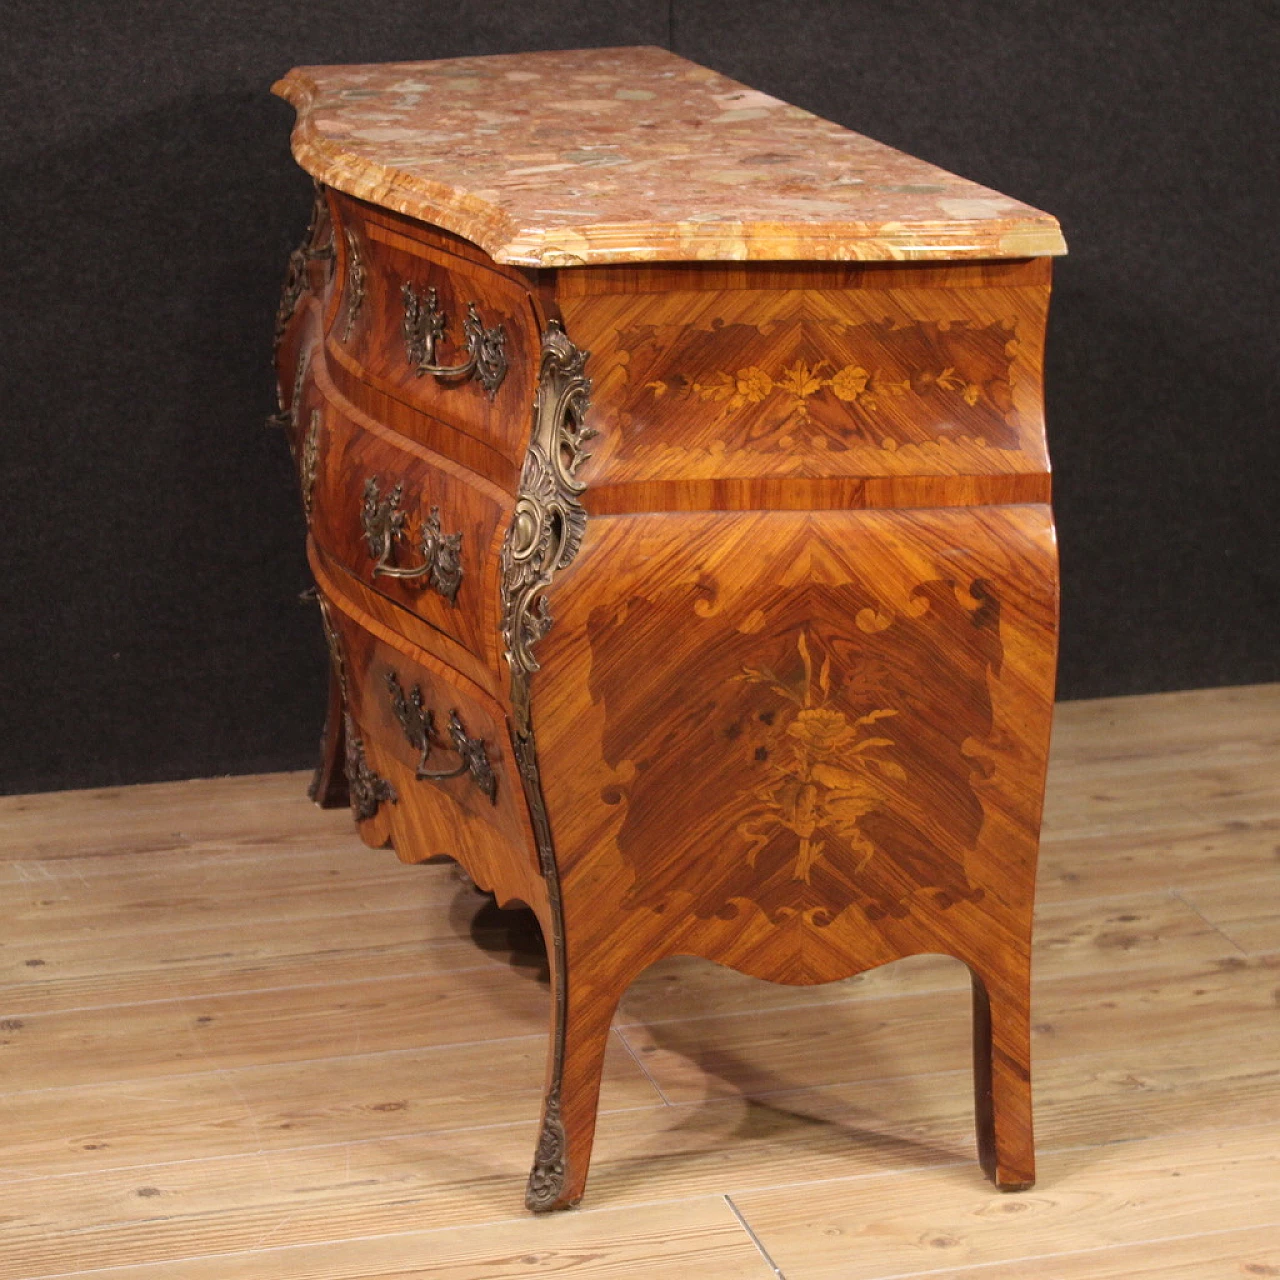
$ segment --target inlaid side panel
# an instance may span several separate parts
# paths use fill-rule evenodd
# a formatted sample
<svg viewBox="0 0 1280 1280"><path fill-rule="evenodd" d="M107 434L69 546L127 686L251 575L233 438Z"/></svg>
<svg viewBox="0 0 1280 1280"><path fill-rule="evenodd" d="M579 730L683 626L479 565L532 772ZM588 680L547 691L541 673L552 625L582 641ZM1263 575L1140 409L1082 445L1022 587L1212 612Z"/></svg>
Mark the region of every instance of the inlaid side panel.
<svg viewBox="0 0 1280 1280"><path fill-rule="evenodd" d="M1025 953L1052 703L1056 610L1056 557L1049 510L1028 506L904 512L732 513L594 519L578 559L553 588L554 627L544 642L535 683L535 716L547 804L559 856L571 953L599 950L624 967L687 950L775 980L806 983L835 979L916 951L944 951L990 968Z"/></svg>
<svg viewBox="0 0 1280 1280"><path fill-rule="evenodd" d="M668 291L573 294L560 300L568 328L592 351L593 421L602 430L588 474L593 511L626 510L609 491L643 484L692 485L784 478L788 481L998 477L1005 484L985 497L971 485L933 485L938 502L1007 501L1021 476L1020 498L1047 498L1047 463L1041 406L1042 352L1048 289L1045 267L1034 263L989 285L975 268L970 283L956 282L955 271L866 267L859 273L796 271L790 282L776 269L733 288L689 287L707 282L673 276ZM892 505L901 499L891 485L869 485L823 505Z"/></svg>

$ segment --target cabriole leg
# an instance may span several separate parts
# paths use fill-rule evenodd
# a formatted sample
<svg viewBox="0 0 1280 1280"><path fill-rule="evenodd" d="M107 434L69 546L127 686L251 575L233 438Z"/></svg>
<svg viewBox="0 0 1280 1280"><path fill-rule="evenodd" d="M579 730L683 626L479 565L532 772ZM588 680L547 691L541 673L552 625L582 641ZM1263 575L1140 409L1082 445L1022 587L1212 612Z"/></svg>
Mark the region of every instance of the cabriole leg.
<svg viewBox="0 0 1280 1280"><path fill-rule="evenodd" d="M612 1018L625 986L612 982L599 988L578 976L587 966L574 965L570 956L560 965L553 954L551 961L553 991L552 1035L540 1135L526 1194L526 1206L536 1213L575 1206L584 1194L595 1130L601 1078Z"/></svg>

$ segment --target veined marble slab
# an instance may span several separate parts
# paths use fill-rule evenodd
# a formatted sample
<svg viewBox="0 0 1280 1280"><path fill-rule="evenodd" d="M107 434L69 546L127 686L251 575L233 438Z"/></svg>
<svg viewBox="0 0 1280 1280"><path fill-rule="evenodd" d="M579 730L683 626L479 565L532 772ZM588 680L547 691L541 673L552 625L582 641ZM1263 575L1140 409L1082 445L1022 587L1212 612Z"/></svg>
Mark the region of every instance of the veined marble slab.
<svg viewBox="0 0 1280 1280"><path fill-rule="evenodd" d="M535 267L673 260L901 260L1029 257L1065 253L1065 242L1053 216L928 164L658 48L638 47L475 57L428 62L294 68L272 88L298 110L292 150L301 166L324 184L444 228L477 243L499 262Z"/></svg>

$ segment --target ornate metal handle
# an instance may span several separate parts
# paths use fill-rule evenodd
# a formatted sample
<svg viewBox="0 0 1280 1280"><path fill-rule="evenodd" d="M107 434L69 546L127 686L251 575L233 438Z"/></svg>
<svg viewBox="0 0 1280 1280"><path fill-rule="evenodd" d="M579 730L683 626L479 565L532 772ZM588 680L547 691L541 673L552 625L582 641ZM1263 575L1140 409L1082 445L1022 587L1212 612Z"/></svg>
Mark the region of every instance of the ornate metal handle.
<svg viewBox="0 0 1280 1280"><path fill-rule="evenodd" d="M488 328L484 328L475 302L468 302L462 330L468 359L457 365L449 366L436 364L436 345L445 335L448 323L446 314L438 308L437 290L432 286L420 297L410 283L401 286L404 305L403 330L408 358L418 376L429 374L443 381L457 381L475 377L493 399L506 374L508 366L505 354L505 333L501 324Z"/></svg>
<svg viewBox="0 0 1280 1280"><path fill-rule="evenodd" d="M397 719L410 744L421 753L414 775L420 780L443 781L467 773L491 803L496 804L497 780L488 760L483 740L469 737L456 710L450 710L448 726L449 742L440 739L434 723L434 714L425 704L421 688L416 684L407 696L396 673L392 671L386 674L386 682ZM456 767L438 770L427 768L432 751L437 748L456 753L460 760Z"/></svg>
<svg viewBox="0 0 1280 1280"><path fill-rule="evenodd" d="M361 515L362 528L370 556L374 559L373 577L381 575L402 579L425 579L422 585L429 585L454 606L463 575L461 560L462 533L444 534L441 525L439 508L434 505L419 530L418 547L424 559L419 566L402 567L394 563L396 545L407 536L408 516L400 507L403 494L403 483L397 483L388 495L382 497L377 477L371 476L365 482Z"/></svg>

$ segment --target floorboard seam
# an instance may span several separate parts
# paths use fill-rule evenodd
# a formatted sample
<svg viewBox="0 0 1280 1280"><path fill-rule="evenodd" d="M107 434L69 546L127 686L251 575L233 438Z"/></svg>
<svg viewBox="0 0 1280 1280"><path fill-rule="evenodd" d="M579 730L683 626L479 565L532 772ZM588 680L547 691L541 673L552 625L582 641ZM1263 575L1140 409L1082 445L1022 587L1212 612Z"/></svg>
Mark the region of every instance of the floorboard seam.
<svg viewBox="0 0 1280 1280"><path fill-rule="evenodd" d="M1215 932L1233 946L1243 957L1252 954L1237 941L1220 925L1209 919L1191 900L1184 896L1183 890L1172 888L1168 891L1171 896L1183 904Z"/></svg>
<svg viewBox="0 0 1280 1280"><path fill-rule="evenodd" d="M877 1169L812 1179L800 1179L754 1187L739 1186L734 1189L738 1193L758 1193L868 1180L875 1178L901 1178L939 1170L972 1168L975 1185L979 1184L980 1176L973 1164L972 1157L958 1157L925 1164ZM1091 1151L1102 1152L1140 1144L1166 1141L1170 1136L1184 1137L1245 1132L1275 1128L1280 1134L1280 1121L1266 1121L1256 1124L1232 1125L1215 1128L1177 1130L1174 1134L1162 1133L1105 1141L1062 1146L1048 1146L1037 1144L1037 1156L1066 1155ZM1001 1193L987 1183L993 1203L998 1203ZM1038 1185L1040 1191L1052 1189L1048 1184ZM896 1280L895 1277L877 1277L876 1280Z"/></svg>
<svg viewBox="0 0 1280 1280"><path fill-rule="evenodd" d="M724 1200L742 1227L749 1236L764 1260L779 1280L786 1280L785 1276L759 1238L729 1195L725 1193Z"/></svg>
<svg viewBox="0 0 1280 1280"><path fill-rule="evenodd" d="M425 976L421 970L382 975L376 978L367 977L331 980L327 982L287 984L281 986L253 987L206 993L155 997L150 999L109 1002L96 1005L78 1005L42 1013L23 1012L16 1015L26 1018L49 1018L80 1013L184 1003L191 1001L213 1001L245 996L267 995L293 991L316 990L407 979L422 981ZM435 970L431 976L450 977L460 974L488 971L493 965L479 964L448 970ZM0 1006L0 1017L9 1012L4 1006ZM5 990L0 987L0 999ZM10 988L19 984L5 984Z"/></svg>
<svg viewBox="0 0 1280 1280"><path fill-rule="evenodd" d="M545 1032L528 1032L488 1039L446 1043L437 1045L417 1045L400 1048L364 1051L359 1053L333 1054L302 1058L286 1058L231 1067L227 1066L105 1079L90 1079L67 1084L4 1091L3 1096L16 1098L32 1094L46 1094L91 1087L125 1086L133 1083L183 1079L212 1075L223 1070L254 1071L270 1071L345 1060L378 1058L421 1053L437 1053L486 1045L497 1045L522 1040L545 1040Z"/></svg>
<svg viewBox="0 0 1280 1280"><path fill-rule="evenodd" d="M650 1073L638 1054L627 1038L621 1026L615 1026L611 1030L618 1038L644 1077L652 1086L665 1106L673 1105L654 1076Z"/></svg>
<svg viewBox="0 0 1280 1280"><path fill-rule="evenodd" d="M1240 1227L1221 1228L1138 1240L1128 1240L1083 1248L1078 1250L1061 1250L1038 1254L1030 1254L1008 1259L994 1259L984 1262L953 1264L944 1268L888 1273L875 1277L874 1280L916 1280L920 1277L951 1276L964 1272L976 1273L991 1267L1099 1254L1115 1250L1170 1244L1198 1238L1212 1238L1280 1227L1280 1222L1266 1222Z"/></svg>
<svg viewBox="0 0 1280 1280"><path fill-rule="evenodd" d="M64 1170L46 1173L12 1173L0 1168L0 1186L52 1179L96 1178L143 1169L164 1169L181 1166L288 1155L295 1152L309 1152L377 1144L414 1141L466 1133L514 1129L533 1129L537 1123L541 1090L530 1090L531 1108L527 1118L482 1124L435 1129L419 1129L367 1137L315 1142L303 1142L288 1146L267 1147L167 1160L148 1160L81 1170ZM600 1117L636 1112L664 1110L664 1104L651 1102L629 1107L603 1107L597 1112ZM7 1095L0 1094L1 1103Z"/></svg>

